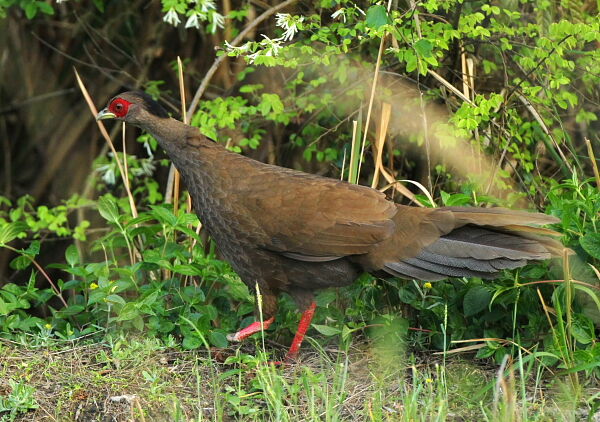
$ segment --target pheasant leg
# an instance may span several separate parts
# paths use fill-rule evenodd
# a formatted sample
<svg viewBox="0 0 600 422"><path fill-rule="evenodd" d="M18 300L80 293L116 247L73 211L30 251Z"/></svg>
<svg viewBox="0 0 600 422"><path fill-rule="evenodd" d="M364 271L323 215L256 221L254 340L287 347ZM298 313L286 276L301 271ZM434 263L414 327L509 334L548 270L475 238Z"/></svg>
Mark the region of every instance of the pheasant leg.
<svg viewBox="0 0 600 422"><path fill-rule="evenodd" d="M299 323L298 328L289 350L286 356L285 361L294 360L297 356L301 345L308 329L309 328L315 312L316 307L316 303L312 302L311 304L304 312Z"/></svg>

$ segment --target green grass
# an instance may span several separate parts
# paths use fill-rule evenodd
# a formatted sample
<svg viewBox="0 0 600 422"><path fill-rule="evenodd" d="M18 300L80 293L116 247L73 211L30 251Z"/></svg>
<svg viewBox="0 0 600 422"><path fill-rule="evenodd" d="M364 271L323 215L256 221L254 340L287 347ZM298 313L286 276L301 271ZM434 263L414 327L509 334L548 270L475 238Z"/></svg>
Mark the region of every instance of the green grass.
<svg viewBox="0 0 600 422"><path fill-rule="evenodd" d="M332 349L317 351L310 346L302 350L299 362L283 367L270 366L265 352L255 349L251 341L237 349L212 349L208 351L186 351L165 345L155 339L130 336L99 343L80 344L52 342L45 344L19 344L3 340L0 345L0 403L14 403L15 412L0 414L3 421L58 420L214 421L229 420L258 421L341 421L345 420L384 421L514 421L584 420L590 413L599 388L589 386L579 392L573 392L568 376L556 377L539 367L521 372L519 362L500 376L498 369L472 359L455 356L444 359L430 354L413 355L403 350L383 351L370 343L358 340L345 352Z"/></svg>

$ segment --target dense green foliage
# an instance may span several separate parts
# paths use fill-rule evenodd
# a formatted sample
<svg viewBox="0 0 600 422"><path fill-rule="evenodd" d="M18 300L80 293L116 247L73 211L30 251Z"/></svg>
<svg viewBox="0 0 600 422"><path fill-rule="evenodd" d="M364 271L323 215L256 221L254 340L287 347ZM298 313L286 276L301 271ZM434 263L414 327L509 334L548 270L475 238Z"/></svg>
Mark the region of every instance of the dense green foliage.
<svg viewBox="0 0 600 422"><path fill-rule="evenodd" d="M560 6L548 1L427 1L410 8L406 3L367 1L358 2L323 0L299 3L293 13L271 16L256 38L238 45L221 42L218 55L227 55L236 73L226 95L202 100L190 123L238 153L259 152L271 162L348 179L361 168L360 183L370 184L374 174L370 146L375 140L374 122L380 120L382 101L393 104L393 118L383 162L396 179L413 178L431 190L436 205L513 205L534 207L563 219L554 229L563 233L563 242L575 251L568 276L558 263L544 263L509 272L491 283L476 279L457 279L436 283L384 281L365 276L349 288L319 293L315 325L320 342L337 341L345 348L357 333L377 340L381 333L367 328L380 327L408 342L414 350L455 348L451 341L479 339L478 358L526 354L528 361L583 372L592 379L600 377L599 313L600 193L592 169L597 165L583 141L588 137L598 153L597 130L600 32L595 5L576 0ZM14 282L0 279L0 336L18 341L32 335L70 340L93 334L135 329L188 349L227 346L226 334L253 320L254 298L225 262L217 260L212 243L197 234L198 218L165 204L155 173L167 164L148 134L137 138L146 148L126 159L139 216L133 216L115 160L124 156L101 155L96 159L94 187L99 200L74 197L57 206L36 205L31 197L0 198L0 247L10 250ZM243 1L227 14L211 1L162 0L163 23L191 31L240 33L254 8ZM30 0L0 0L0 14L24 12L27 19L42 19L55 13L56 4ZM381 70L364 155L352 161L352 120L358 121L358 140L364 133L378 52ZM284 297L275 330L287 342L298 319L292 302ZM457 166L450 156L465 153L460 144L489 158L481 172ZM37 261L52 244L47 236L73 240L60 260L42 265ZM174 71L170 80L139 81L153 97L172 99L166 87L177 80ZM442 103L451 115L429 117L420 111ZM91 207L100 213L94 224L72 216ZM94 0L99 11L113 10L112 1ZM431 144L438 144L440 153L430 156ZM430 202L425 195L416 195L424 203Z"/></svg>

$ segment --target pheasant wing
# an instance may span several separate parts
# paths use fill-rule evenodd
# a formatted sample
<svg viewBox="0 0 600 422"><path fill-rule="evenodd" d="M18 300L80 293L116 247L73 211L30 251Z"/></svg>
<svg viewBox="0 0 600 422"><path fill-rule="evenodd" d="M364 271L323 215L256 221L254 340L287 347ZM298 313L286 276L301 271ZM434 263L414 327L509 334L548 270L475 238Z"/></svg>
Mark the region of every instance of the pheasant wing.
<svg viewBox="0 0 600 422"><path fill-rule="evenodd" d="M287 172L289 177L281 178L271 174L261 180L264 186L268 186L268 191L254 190L246 199L246 206L263 233L260 237L263 248L280 253L293 259L317 262L332 260L345 256L369 253L374 245L378 244L392 235L396 226L392 219L398 210L394 204L386 200L384 195L372 189L328 179L291 172Z"/></svg>

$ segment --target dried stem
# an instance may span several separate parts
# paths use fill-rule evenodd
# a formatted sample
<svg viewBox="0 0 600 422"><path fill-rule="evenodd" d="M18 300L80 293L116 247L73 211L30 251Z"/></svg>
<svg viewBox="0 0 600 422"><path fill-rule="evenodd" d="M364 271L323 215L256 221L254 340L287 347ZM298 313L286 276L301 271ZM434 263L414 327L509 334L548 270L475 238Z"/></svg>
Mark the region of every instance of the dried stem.
<svg viewBox="0 0 600 422"><path fill-rule="evenodd" d="M600 189L600 174L597 163L596 162L595 155L592 147L591 142L588 138L585 138L585 142L587 147L589 156L594 174L597 187Z"/></svg>
<svg viewBox="0 0 600 422"><path fill-rule="evenodd" d="M379 181L379 175L383 167L382 158L384 146L391 114L391 104L387 103L383 103L382 108L381 120L378 140L377 141L377 154L375 160L375 167L373 179L371 187L376 189Z"/></svg>
<svg viewBox="0 0 600 422"><path fill-rule="evenodd" d="M102 135L107 142L115 158L121 177L123 180L130 205L131 213L134 218L138 218L138 214L134 199L129 187L125 170L119 159L115 148L102 121L98 120L97 123ZM75 75L79 86L91 112L94 117L96 116L98 112L91 97L78 73L76 69L74 68Z"/></svg>
<svg viewBox="0 0 600 422"><path fill-rule="evenodd" d="M378 80L378 76L383 53L385 41L386 33L381 38L373 79L367 114L361 148L360 157L357 174L357 178L360 173L362 161L362 158L364 154L368 132L369 125L373 106L375 93Z"/></svg>

